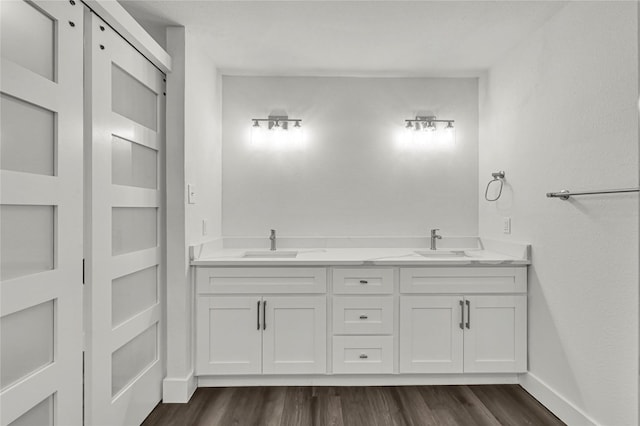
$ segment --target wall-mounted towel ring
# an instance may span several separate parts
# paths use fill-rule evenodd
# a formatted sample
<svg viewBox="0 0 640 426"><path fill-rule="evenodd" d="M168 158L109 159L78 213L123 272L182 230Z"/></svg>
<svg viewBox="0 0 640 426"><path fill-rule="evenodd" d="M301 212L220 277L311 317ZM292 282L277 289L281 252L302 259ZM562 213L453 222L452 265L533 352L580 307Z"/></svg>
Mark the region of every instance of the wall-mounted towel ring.
<svg viewBox="0 0 640 426"><path fill-rule="evenodd" d="M485 192L485 199L488 201L492 202L496 201L500 198L502 191L504 182L505 172L503 171L493 172L492 175L493 179L488 183ZM498 181L500 184L498 195L494 198L492 199L488 198L488 193L491 183L496 182L494 181Z"/></svg>

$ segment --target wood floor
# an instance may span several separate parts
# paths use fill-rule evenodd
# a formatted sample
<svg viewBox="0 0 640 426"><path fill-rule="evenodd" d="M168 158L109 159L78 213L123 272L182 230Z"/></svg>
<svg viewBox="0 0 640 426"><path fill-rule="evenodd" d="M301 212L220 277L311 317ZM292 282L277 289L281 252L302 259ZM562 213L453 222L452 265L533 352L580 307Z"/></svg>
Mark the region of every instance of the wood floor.
<svg viewBox="0 0 640 426"><path fill-rule="evenodd" d="M427 425L460 425L464 426L485 425L527 425L538 426L565 425L518 385L484 385L480 386L413 386L391 387L255 387L233 388L198 388L189 404L159 404L144 422L144 426L168 425L191 426L205 425L210 426L244 426L257 425L280 426L334 425L338 426Z"/></svg>

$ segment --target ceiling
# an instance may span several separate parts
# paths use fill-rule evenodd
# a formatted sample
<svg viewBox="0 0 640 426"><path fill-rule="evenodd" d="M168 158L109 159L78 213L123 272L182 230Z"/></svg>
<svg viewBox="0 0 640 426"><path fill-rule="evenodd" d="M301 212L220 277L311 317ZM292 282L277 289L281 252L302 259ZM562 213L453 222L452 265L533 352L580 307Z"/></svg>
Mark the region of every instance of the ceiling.
<svg viewBox="0 0 640 426"><path fill-rule="evenodd" d="M257 1L119 0L122 5L163 45L165 25L183 25L193 35L213 59L222 73L235 75L396 76L471 76L480 74L566 5L564 1L302 1Z"/></svg>

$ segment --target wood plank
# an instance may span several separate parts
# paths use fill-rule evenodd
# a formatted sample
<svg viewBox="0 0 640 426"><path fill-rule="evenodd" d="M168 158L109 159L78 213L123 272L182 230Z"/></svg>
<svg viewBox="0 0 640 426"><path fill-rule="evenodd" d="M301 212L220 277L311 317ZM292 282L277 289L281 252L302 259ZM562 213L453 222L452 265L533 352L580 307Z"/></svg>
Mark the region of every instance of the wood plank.
<svg viewBox="0 0 640 426"><path fill-rule="evenodd" d="M426 425L436 425L438 424L435 417L423 399L417 386L405 386L401 387L395 387L389 388L396 401L399 405L405 421L407 425L415 426Z"/></svg>
<svg viewBox="0 0 640 426"><path fill-rule="evenodd" d="M515 397L520 392L524 392L520 386L516 385L503 385L501 386L490 385L486 386L469 386L473 392L491 412L501 424L518 425L543 425L547 426L560 425L565 425L561 421L546 409L542 412L533 408L537 405L541 405L533 398Z"/></svg>
<svg viewBox="0 0 640 426"><path fill-rule="evenodd" d="M336 395L324 395L322 396L312 396L311 407L313 425L324 426L344 426L341 402L341 398Z"/></svg>
<svg viewBox="0 0 640 426"><path fill-rule="evenodd" d="M438 423L442 425L463 425L500 426L500 423L467 386L424 386L420 388L421 394L427 405L432 411Z"/></svg>
<svg viewBox="0 0 640 426"><path fill-rule="evenodd" d="M282 426L312 425L311 394L312 388L310 387L287 387L286 396L282 413L282 418L280 424Z"/></svg>

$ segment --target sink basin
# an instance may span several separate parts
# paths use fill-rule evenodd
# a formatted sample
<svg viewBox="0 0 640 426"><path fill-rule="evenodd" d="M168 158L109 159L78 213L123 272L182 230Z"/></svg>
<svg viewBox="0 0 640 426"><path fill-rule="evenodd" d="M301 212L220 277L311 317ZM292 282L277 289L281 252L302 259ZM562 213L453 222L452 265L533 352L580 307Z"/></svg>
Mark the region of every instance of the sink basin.
<svg viewBox="0 0 640 426"><path fill-rule="evenodd" d="M422 251L415 251L415 253L421 256L428 258L453 257L463 257L467 256L463 250L424 250Z"/></svg>
<svg viewBox="0 0 640 426"><path fill-rule="evenodd" d="M248 251L244 253L243 258L295 258L299 252L295 251L273 251L268 250L264 251Z"/></svg>

